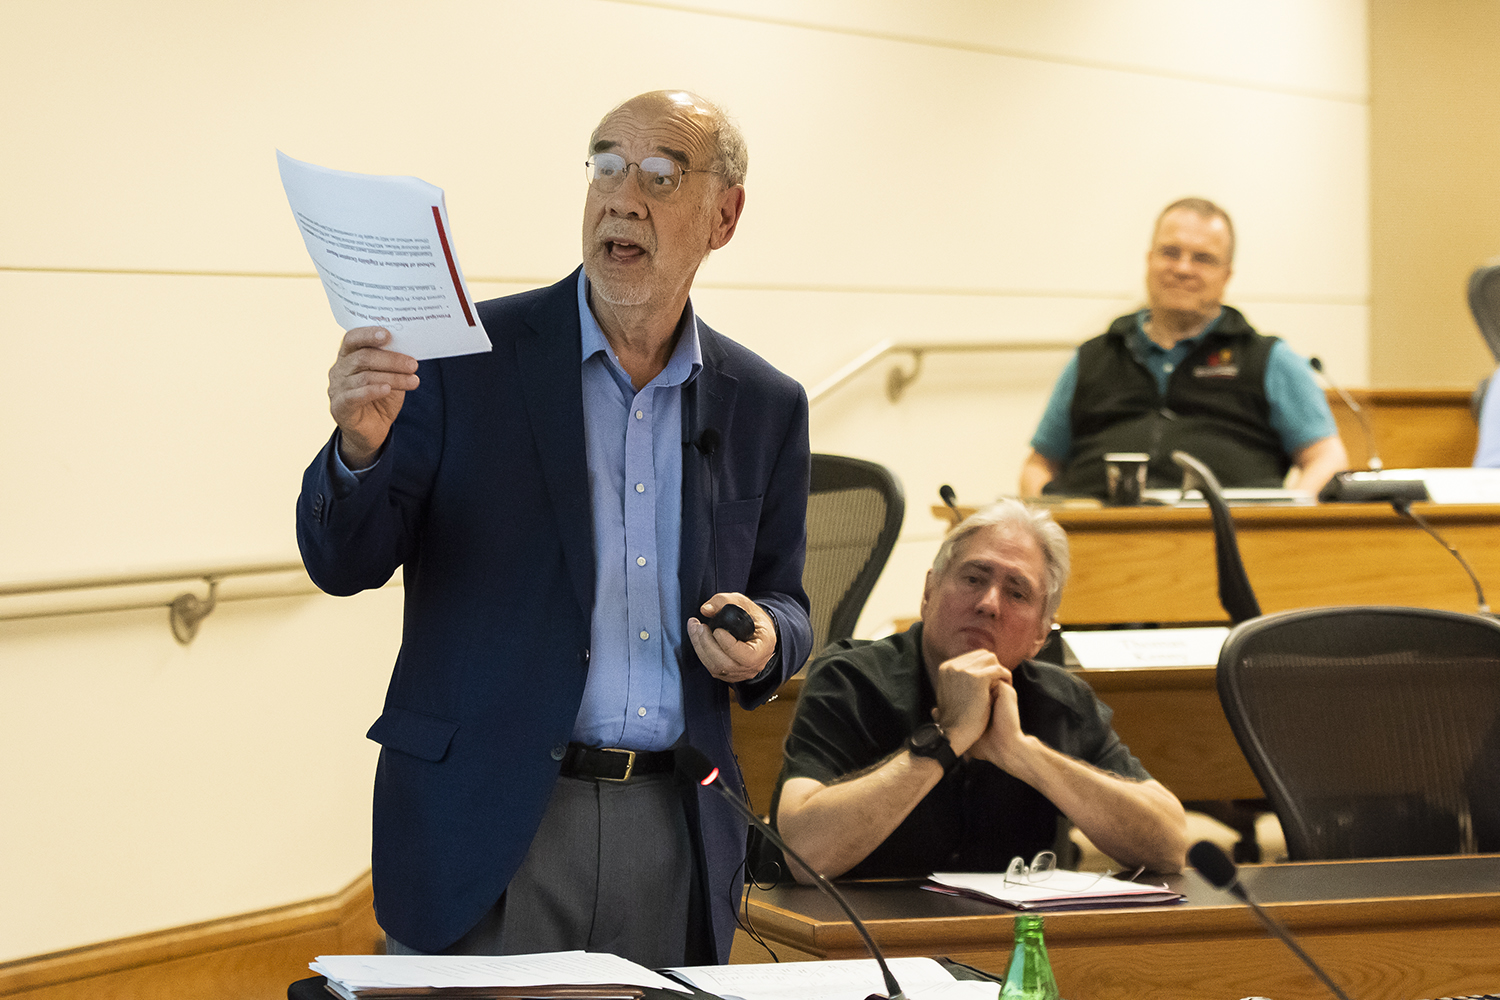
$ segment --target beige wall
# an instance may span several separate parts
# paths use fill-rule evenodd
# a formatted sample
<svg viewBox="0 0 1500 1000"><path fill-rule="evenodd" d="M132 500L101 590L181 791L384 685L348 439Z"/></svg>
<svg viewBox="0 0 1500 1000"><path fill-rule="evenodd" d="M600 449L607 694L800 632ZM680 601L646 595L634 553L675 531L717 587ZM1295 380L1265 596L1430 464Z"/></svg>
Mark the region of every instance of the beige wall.
<svg viewBox="0 0 1500 1000"><path fill-rule="evenodd" d="M477 296L497 294L563 276L576 265L585 136L613 102L649 87L688 86L721 100L739 117L752 144L748 211L734 243L704 265L695 299L702 315L811 386L879 340L1082 340L1138 301L1149 225L1163 203L1190 192L1219 200L1235 214L1241 242L1231 297L1262 327L1323 358L1351 386L1368 379L1365 9L1361 2L1131 0L893 3L763 0L647 4L605 0L227 4L162 0L137 6L58 0L0 5L0 220L0 329L9 376L0 399L0 583L297 558L290 517L301 469L330 430L322 384L338 337L279 188L272 150L346 170L415 174L446 188L457 248ZM159 609L0 624L0 921L1 960L335 892L367 865L372 721L398 639L399 588L346 600L306 596L234 602L213 615L192 647L177 646ZM905 480L911 506L901 546L860 627L866 634L911 611L939 530L926 511L942 481L973 502L1009 490L1062 352L935 358L899 405L881 396L885 369L870 372L814 406L813 447L885 461Z"/></svg>
<svg viewBox="0 0 1500 1000"><path fill-rule="evenodd" d="M1370 339L1372 385L1471 387L1495 368L1495 360L1475 326L1466 299L1467 281L1474 267L1500 259L1500 59L1500 6L1488 0L1445 0L1439 3L1412 3L1405 0L1372 0L1370 7L1370 147L1372 275Z"/></svg>

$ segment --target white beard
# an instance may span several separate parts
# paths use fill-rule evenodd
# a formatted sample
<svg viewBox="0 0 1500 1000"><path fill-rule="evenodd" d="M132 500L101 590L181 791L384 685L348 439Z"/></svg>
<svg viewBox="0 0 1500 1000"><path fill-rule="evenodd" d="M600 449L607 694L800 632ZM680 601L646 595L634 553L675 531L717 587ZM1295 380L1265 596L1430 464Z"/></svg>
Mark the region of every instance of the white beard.
<svg viewBox="0 0 1500 1000"><path fill-rule="evenodd" d="M643 305L650 301L653 291L650 275L641 275L635 280L626 279L618 280L610 276L602 275L586 262L585 272L591 286L592 293L608 304L620 307L631 307Z"/></svg>

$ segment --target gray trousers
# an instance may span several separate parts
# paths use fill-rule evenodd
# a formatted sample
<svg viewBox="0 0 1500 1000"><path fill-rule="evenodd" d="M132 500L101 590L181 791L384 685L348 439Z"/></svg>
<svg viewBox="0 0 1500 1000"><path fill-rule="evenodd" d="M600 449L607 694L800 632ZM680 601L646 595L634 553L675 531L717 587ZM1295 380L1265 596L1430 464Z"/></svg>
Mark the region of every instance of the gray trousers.
<svg viewBox="0 0 1500 1000"><path fill-rule="evenodd" d="M677 966L686 961L695 864L680 792L671 774L641 776L622 783L559 777L529 852L501 898L470 931L442 954L518 954L579 949L616 954L650 968ZM390 938L386 946L389 954L422 954Z"/></svg>

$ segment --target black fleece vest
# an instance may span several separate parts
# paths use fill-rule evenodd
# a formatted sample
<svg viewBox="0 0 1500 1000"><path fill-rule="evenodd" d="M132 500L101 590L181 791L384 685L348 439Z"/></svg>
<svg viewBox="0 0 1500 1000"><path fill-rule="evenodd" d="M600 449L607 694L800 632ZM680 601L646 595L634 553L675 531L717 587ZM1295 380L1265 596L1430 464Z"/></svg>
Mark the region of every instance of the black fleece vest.
<svg viewBox="0 0 1500 1000"><path fill-rule="evenodd" d="M1128 338L1137 327L1134 313L1117 319L1106 333L1083 344L1078 351L1078 383L1071 410L1072 445L1062 474L1046 491L1067 494L1105 496L1104 454L1111 452L1145 452L1151 456L1148 478L1149 488L1180 487L1183 471L1169 460L1172 451L1182 449L1207 464L1225 487L1279 487L1291 464L1269 419L1270 407L1263 387L1270 351L1277 338L1256 333L1236 309L1225 307L1218 323L1170 375L1165 396L1159 392L1155 378L1130 352Z"/></svg>

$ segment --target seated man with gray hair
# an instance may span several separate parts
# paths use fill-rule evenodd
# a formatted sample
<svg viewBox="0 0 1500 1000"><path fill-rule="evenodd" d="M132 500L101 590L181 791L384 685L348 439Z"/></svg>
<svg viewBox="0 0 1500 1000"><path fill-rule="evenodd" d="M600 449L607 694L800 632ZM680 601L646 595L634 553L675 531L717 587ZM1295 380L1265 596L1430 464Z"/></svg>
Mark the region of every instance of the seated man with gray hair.
<svg viewBox="0 0 1500 1000"><path fill-rule="evenodd" d="M1187 845L1184 809L1174 795L1147 774L1111 729L1111 713L1082 681L1056 666L1032 660L1047 638L1069 569L1067 536L1048 514L1008 499L975 514L949 533L925 579L920 621L907 631L878 641L843 641L823 652L810 666L789 737L772 809L773 819L789 845L827 877L924 876L934 871L1000 871L1016 856L1026 858L1059 844L1070 820L1103 852L1123 864L1169 873L1182 869Z"/></svg>

